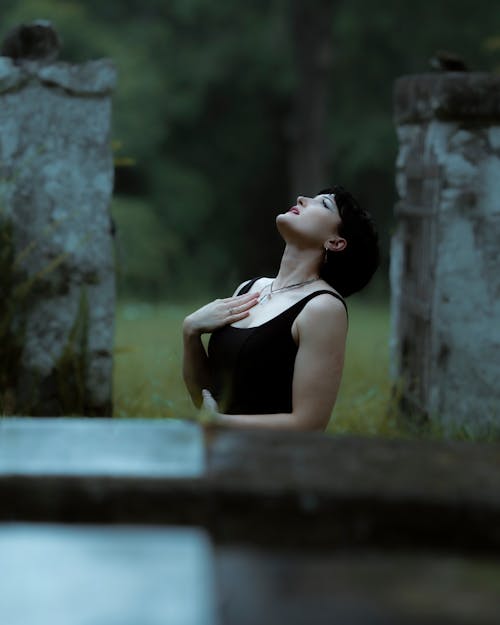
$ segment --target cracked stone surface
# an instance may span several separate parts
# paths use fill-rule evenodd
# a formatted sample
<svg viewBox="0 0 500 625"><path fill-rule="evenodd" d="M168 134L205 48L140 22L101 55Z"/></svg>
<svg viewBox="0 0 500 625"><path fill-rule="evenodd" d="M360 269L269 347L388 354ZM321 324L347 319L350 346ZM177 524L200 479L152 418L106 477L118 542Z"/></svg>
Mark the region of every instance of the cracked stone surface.
<svg viewBox="0 0 500 625"><path fill-rule="evenodd" d="M498 269L498 243L500 232L500 77L482 73L443 73L406 76L396 82L394 94L395 118L399 147L396 163L396 186L399 197L397 209L398 225L392 241L391 258L391 328L392 375L395 380L405 380L409 395L413 395L429 422L448 433L487 438L500 432L500 358L500 273Z"/></svg>
<svg viewBox="0 0 500 625"><path fill-rule="evenodd" d="M11 357L21 351L14 364L15 374L10 375L9 388L0 390L9 395L10 413L54 416L65 414L110 415L115 296L114 257L109 208L113 185L113 165L110 141L111 115L111 96L117 79L113 63L105 59L76 65L60 62L45 66L34 61L18 67L8 58L0 57L0 227L4 233L10 227L15 265L11 270L14 316L9 331L21 345L10 345ZM24 294L18 288L26 287ZM3 337L3 346L9 342Z"/></svg>

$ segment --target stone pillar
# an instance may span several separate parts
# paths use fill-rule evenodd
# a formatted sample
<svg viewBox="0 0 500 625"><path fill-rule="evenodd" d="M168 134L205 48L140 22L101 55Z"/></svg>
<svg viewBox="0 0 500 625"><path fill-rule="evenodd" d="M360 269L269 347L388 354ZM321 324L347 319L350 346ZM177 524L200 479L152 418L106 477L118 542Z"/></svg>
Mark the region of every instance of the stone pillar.
<svg viewBox="0 0 500 625"><path fill-rule="evenodd" d="M399 200L396 205L397 226L391 249L392 326L391 333L392 375L401 393L401 405L405 413L428 422L442 433L457 436L487 437L500 431L500 270L498 258L500 235L500 77L485 73L446 72L402 77L396 81L394 93L395 121L399 145L396 167L396 184Z"/></svg>
<svg viewBox="0 0 500 625"><path fill-rule="evenodd" d="M16 64L9 58L0 56L0 351L0 412L52 416L77 414L110 416L112 411L112 360L115 296L114 256L109 208L113 182L113 166L110 142L111 97L116 81L116 70L109 60L99 60L76 65L60 62L47 65L35 62Z"/></svg>

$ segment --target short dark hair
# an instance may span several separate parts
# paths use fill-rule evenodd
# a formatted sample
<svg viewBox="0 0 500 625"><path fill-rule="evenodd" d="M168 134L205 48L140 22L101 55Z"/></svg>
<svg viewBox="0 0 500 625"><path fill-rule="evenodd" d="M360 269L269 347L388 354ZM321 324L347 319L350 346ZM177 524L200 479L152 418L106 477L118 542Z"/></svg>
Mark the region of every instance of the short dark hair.
<svg viewBox="0 0 500 625"><path fill-rule="evenodd" d="M334 252L326 251L326 260L320 271L320 277L327 282L343 296L346 297L362 289L368 284L380 263L380 256L378 236L374 221L368 212L362 208L353 196L342 185L336 185L323 190L317 194L333 194L341 219L338 231L339 235L345 239L347 244L343 250Z"/></svg>

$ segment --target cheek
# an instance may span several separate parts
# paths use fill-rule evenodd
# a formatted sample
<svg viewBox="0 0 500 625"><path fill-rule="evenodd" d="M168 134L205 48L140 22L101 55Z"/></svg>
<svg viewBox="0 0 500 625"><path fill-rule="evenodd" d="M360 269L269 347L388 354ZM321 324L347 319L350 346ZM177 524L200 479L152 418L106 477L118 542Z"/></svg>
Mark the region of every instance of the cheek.
<svg viewBox="0 0 500 625"><path fill-rule="evenodd" d="M337 234L337 221L334 216L330 213L325 213L320 215L319 215L315 223L317 232L323 237L328 237Z"/></svg>
<svg viewBox="0 0 500 625"><path fill-rule="evenodd" d="M339 229L341 225L341 221L339 217L336 215L332 214L328 222L327 231L330 235L338 235L339 233Z"/></svg>
<svg viewBox="0 0 500 625"><path fill-rule="evenodd" d="M304 224L304 229L303 231L307 238L316 244L322 245L327 238L333 234L334 230L331 220L328 217L320 216L312 221L312 219L306 224Z"/></svg>

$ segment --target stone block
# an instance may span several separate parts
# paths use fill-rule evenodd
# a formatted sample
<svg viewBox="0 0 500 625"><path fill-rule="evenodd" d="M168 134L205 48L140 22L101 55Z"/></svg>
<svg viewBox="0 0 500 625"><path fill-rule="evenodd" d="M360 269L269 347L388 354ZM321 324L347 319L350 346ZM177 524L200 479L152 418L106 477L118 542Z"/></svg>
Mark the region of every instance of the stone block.
<svg viewBox="0 0 500 625"><path fill-rule="evenodd" d="M274 625L280 623L291 625L330 625L334 623L353 625L496 625L498 621L500 570L500 562L486 558L466 558L444 553L368 550L327 552L321 551L262 549L233 545L216 549L216 563L220 625Z"/></svg>
<svg viewBox="0 0 500 625"><path fill-rule="evenodd" d="M8 58L0 57L0 232L5 250L1 267L4 288L0 311L4 356L0 362L1 380L0 401L6 414L27 414L35 416L57 416L70 415L111 416L113 336L114 332L115 276L112 225L109 211L114 174L111 144L111 95L116 83L116 68L110 60L103 59L75 65L62 62L47 64L30 61L18 66Z"/></svg>
<svg viewBox="0 0 500 625"><path fill-rule="evenodd" d="M0 622L5 625L166 625L216 625L213 579L213 555L207 535L202 530L173 528L97 527L17 524L0 525Z"/></svg>
<svg viewBox="0 0 500 625"><path fill-rule="evenodd" d="M197 424L177 420L54 418L0 418L0 476L76 476L171 478L193 478L203 475L205 462L203 437Z"/></svg>
<svg viewBox="0 0 500 625"><path fill-rule="evenodd" d="M485 123L495 121L500 121L500 76L485 72L443 72L403 76L397 79L394 86L394 107L395 123L400 124L427 121L434 119L448 120L481 121Z"/></svg>
<svg viewBox="0 0 500 625"><path fill-rule="evenodd" d="M500 232L500 77L486 73L446 72L402 77L395 82L394 110L399 146L396 162L396 185L399 197L396 207L397 225L391 247L391 375L401 396L401 412L416 424L447 436L492 440L500 436L500 387L496 382L500 376L500 300L500 278L497 249Z"/></svg>
<svg viewBox="0 0 500 625"><path fill-rule="evenodd" d="M207 451L206 471L186 476L186 469L172 473L158 470L157 459L166 457L169 447L153 421L147 444L137 460L128 464L143 435L135 434L136 443L123 446L119 463L106 468L106 456L116 454L122 437L108 437L108 444L94 443L102 460L89 462L87 469L81 452L72 460L69 449L76 446L77 437L62 436L63 443L53 450L63 454L48 473L35 461L27 471L13 457L8 448L16 443L12 435L7 446L0 427L0 458L11 454L0 473L0 519L7 521L29 521L190 525L206 528L217 544L246 543L270 547L285 546L326 550L367 547L445 549L460 553L478 552L500 553L500 445L457 442L428 442L376 439L308 433L248 431L214 431ZM36 437L32 437L29 448L25 445L22 457L36 452ZM179 445L178 458L186 455L183 447Z"/></svg>
<svg viewBox="0 0 500 625"><path fill-rule="evenodd" d="M227 431L219 434L212 443L208 460L208 477L211 481L218 513L214 521L213 535L222 542L245 542L250 535L254 541L269 546L286 545L328 549L366 546L446 548L460 552L479 551L498 554L500 546L500 444L389 440L347 436L327 436L317 433Z"/></svg>

